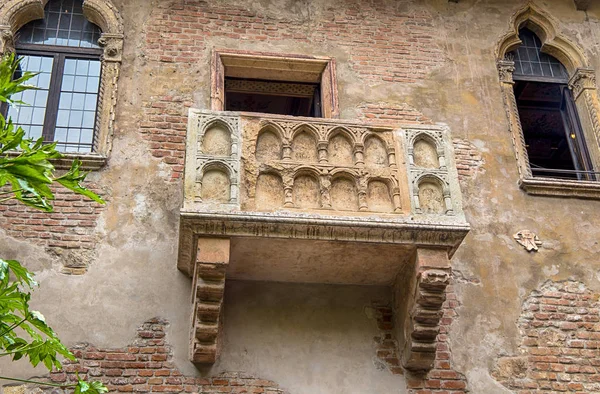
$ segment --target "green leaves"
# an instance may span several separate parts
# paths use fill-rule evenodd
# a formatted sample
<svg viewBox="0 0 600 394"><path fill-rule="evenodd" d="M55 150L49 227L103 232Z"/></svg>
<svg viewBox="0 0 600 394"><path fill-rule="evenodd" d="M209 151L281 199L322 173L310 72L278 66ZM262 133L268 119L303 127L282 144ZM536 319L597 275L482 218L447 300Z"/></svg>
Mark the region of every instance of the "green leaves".
<svg viewBox="0 0 600 394"><path fill-rule="evenodd" d="M63 186L77 193L85 196L99 203L103 204L105 203L99 196L82 186L80 182L84 180L87 174L88 173L81 173L79 168L82 163L77 159L73 161L71 169L67 173L60 177L53 180L59 183Z"/></svg>
<svg viewBox="0 0 600 394"><path fill-rule="evenodd" d="M0 188L10 184L10 190L0 192L0 202L12 199L16 199L29 206L48 212L53 212L52 201L55 197L49 185L55 182L77 193L85 196L99 203L105 203L100 197L82 185L88 173L80 171L81 162L77 159L73 163L71 169L65 174L59 177L54 177L55 169L50 159L62 158L62 154L56 150L56 143L44 143L42 137L36 141L25 138L25 133L22 128L14 125L10 119L5 119L0 113ZM11 95L34 87L23 83L36 75L32 73L19 71L19 65L20 59L15 59L14 54L9 54L0 61L0 100L9 103L15 103L10 100ZM21 73L20 77L12 79L17 73Z"/></svg>
<svg viewBox="0 0 600 394"><path fill-rule="evenodd" d="M20 69L20 61L22 60L16 58L14 53L9 53L7 56L6 54L0 63L0 102L5 102L10 104L15 102L11 101L10 97L15 94L30 89L37 89L37 87L30 85L26 85L25 82L36 76L38 73L26 72L28 71L22 72Z"/></svg>
<svg viewBox="0 0 600 394"><path fill-rule="evenodd" d="M105 387L102 383L95 381L89 383L79 379L74 391L74 394L99 394L108 392L108 388Z"/></svg>
<svg viewBox="0 0 600 394"><path fill-rule="evenodd" d="M100 203L105 203L99 196L81 185L87 174L80 171L81 161L75 160L67 173L58 177L54 176L54 167L51 160L63 157L56 149L56 143L45 144L42 138L35 141L25 138L25 131L0 115L0 203L14 198L29 206L48 212L53 212L52 202L55 198L50 185L57 183L66 188ZM33 274L17 261L0 259L0 357L9 356L15 361L26 358L34 367L42 363L48 370L58 369L62 367L59 357L75 360L74 356L62 343L54 331L47 323L42 313L29 310L30 292L37 284L33 278ZM0 60L0 102L23 104L10 99L13 94L36 88L24 83L33 77L37 74L20 71L19 61L13 54L9 54ZM77 384L58 386L74 388L75 393L100 394L109 391L101 382L88 383L78 378ZM0 376L0 379L56 386L55 384L30 381Z"/></svg>

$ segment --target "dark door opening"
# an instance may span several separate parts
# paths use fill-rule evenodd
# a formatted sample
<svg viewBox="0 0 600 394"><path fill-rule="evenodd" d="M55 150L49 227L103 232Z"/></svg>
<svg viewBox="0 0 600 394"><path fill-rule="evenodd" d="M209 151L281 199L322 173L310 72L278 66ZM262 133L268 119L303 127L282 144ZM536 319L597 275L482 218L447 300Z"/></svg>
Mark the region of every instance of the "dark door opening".
<svg viewBox="0 0 600 394"><path fill-rule="evenodd" d="M225 111L236 111L255 112L308 117L321 117L320 84L271 81L231 78L225 78Z"/></svg>

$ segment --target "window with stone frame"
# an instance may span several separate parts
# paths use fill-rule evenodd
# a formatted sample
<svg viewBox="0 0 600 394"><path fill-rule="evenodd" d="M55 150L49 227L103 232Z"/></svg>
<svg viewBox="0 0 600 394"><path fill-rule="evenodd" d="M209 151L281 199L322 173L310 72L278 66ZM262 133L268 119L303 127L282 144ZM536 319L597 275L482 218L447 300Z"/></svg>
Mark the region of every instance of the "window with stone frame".
<svg viewBox="0 0 600 394"><path fill-rule="evenodd" d="M535 33L528 29L524 28L519 31L519 37L522 43L518 48L508 54L508 58L513 60L515 69L513 73L514 85L514 92L530 168L533 176L582 180L596 180L596 173L593 167L571 91L568 86L568 74L564 66L554 57L541 51L542 43Z"/></svg>
<svg viewBox="0 0 600 394"><path fill-rule="evenodd" d="M16 46L17 55L21 57L20 70L38 73L30 82L40 89L22 92L15 95L14 100L24 102L7 107L7 115L24 129L28 138L37 139L43 136L44 142L56 142L58 151L87 153L93 151L97 105L101 72L101 60L102 50L98 44L101 32L97 26L89 22L83 15L82 2L77 0L51 0L46 4L44 18L30 22L17 31Z"/></svg>
<svg viewBox="0 0 600 394"><path fill-rule="evenodd" d="M524 192L533 195L600 199L600 147L600 107L595 71L582 48L570 38L562 34L562 29L557 20L533 4L526 4L510 20L509 30L498 43L496 51L501 93L505 108L518 171L518 185Z"/></svg>
<svg viewBox="0 0 600 394"><path fill-rule="evenodd" d="M111 0L50 0L46 2L33 2L26 0L6 0L0 6L0 53L15 52L22 60L18 72L29 71L40 73L31 81L40 89L21 93L12 98L28 104L16 104L10 107L5 105L1 110L25 129L28 137L36 139L41 137L47 143L56 142L58 150L65 152L65 157L54 164L60 168L68 165L73 158L78 157L83 160L83 169L98 169L105 163L111 147L117 84L122 53L123 37L122 18Z"/></svg>
<svg viewBox="0 0 600 394"><path fill-rule="evenodd" d="M330 58L299 55L225 50L215 50L213 53L211 91L211 109L218 111L243 111L298 116L332 118L339 116L337 89L334 60Z"/></svg>

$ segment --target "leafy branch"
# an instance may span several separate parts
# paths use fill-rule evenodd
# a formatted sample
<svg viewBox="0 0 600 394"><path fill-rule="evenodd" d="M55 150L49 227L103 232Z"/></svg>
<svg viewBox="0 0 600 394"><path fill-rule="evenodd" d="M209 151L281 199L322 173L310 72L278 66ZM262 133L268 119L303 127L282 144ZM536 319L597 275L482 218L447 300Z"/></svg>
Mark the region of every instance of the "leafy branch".
<svg viewBox="0 0 600 394"><path fill-rule="evenodd" d="M52 202L55 198L50 185L58 184L76 193L87 197L99 203L105 204L100 197L82 185L87 173L80 171L81 161L75 160L72 164L71 169L61 176L54 176L55 167L50 160L61 158L62 154L56 150L56 143L45 144L42 138L34 141L25 137L25 131L0 113L0 194L0 203L14 199L34 208L48 212L53 212ZM32 273L15 260L5 260L0 258L0 357L12 357L13 362L25 358L35 367L42 363L49 371L62 369L60 357L74 362L75 357L61 341L40 312L30 309L31 291L37 286ZM13 95L35 87L25 83L37 74L20 70L20 61L12 53L0 59L0 102L15 105L24 103L10 99ZM1 376L0 379L28 383L74 389L75 394L99 394L109 391L101 382L85 382L77 376L77 383L64 385L52 384Z"/></svg>

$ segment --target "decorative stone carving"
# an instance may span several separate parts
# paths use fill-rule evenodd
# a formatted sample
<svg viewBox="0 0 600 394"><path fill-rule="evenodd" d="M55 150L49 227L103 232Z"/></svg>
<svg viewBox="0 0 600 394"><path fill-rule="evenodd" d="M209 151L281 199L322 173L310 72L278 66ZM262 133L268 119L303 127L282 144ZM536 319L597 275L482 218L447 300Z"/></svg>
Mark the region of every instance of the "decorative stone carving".
<svg viewBox="0 0 600 394"><path fill-rule="evenodd" d="M460 208L454 205L456 201L452 197L453 193L458 194L457 175L454 167L450 168L447 163L454 160L451 154L451 144L448 139L448 134L445 128L438 126L412 126L403 130L406 141L409 169L409 174L411 185L411 194L413 205L413 212L417 214L431 214L454 215Z"/></svg>
<svg viewBox="0 0 600 394"><path fill-rule="evenodd" d="M186 156L196 160L187 160L185 178L186 201L192 202L198 206L207 206L230 210L239 207L240 146L239 125L239 119L234 116L216 116L212 113L195 110L190 110L189 118L188 137ZM271 144L267 142L266 150Z"/></svg>
<svg viewBox="0 0 600 394"><path fill-rule="evenodd" d="M500 82L503 83L514 84L513 75L515 68L514 61L502 59L503 60L498 60L497 65L499 76Z"/></svg>
<svg viewBox="0 0 600 394"><path fill-rule="evenodd" d="M294 121L263 117L263 119L241 119L241 127L245 142L254 142L244 151L256 154L245 156L244 180L249 206L264 206L257 198L258 179L265 173L278 174L283 181L284 206L272 206L274 210L280 208L291 208L321 210L362 211L389 213L402 213L402 196L391 130L373 130L363 125L345 126L320 120L310 121ZM354 195L343 195L341 189ZM282 145L282 155L277 154ZM370 203L369 198L379 199ZM261 181L261 193L265 190ZM369 184L376 181L373 185L369 191Z"/></svg>
<svg viewBox="0 0 600 394"><path fill-rule="evenodd" d="M443 315L442 307L446 298L445 291L450 281L451 271L448 258L444 251L437 250L417 249L415 260L414 294L408 294L408 303L403 318L403 328L404 346L402 354L402 363L405 368L412 371L426 371L432 368L435 360L440 321ZM405 279L410 281L410 277Z"/></svg>
<svg viewBox="0 0 600 394"><path fill-rule="evenodd" d="M569 86L573 92L573 96L576 100L585 90L592 89L596 89L596 80L595 71L592 69L585 69L581 68L576 70L575 74L571 78L569 81Z"/></svg>
<svg viewBox="0 0 600 394"><path fill-rule="evenodd" d="M528 230L522 230L513 235L513 238L529 252L538 252L538 247L542 245L542 243L536 234Z"/></svg>
<svg viewBox="0 0 600 394"><path fill-rule="evenodd" d="M199 238L197 246L197 252L194 273L193 293L192 332L190 351L190 361L197 363L214 363L219 355L220 347L220 333L222 322L222 313L225 284L226 269L229 262L229 239Z"/></svg>
<svg viewBox="0 0 600 394"><path fill-rule="evenodd" d="M99 44L105 49L102 58L102 73L100 82L94 145L93 152L104 157L108 156L111 151L117 93L117 83L119 75L123 41L123 23L119 12L110 0L84 0L83 5L84 16L93 23L99 26L102 32ZM0 53L14 50L14 36L21 27L31 21L44 18L44 7L48 0L5 0L0 5Z"/></svg>

